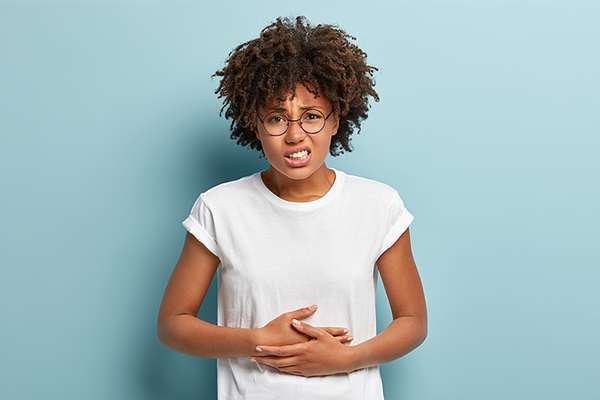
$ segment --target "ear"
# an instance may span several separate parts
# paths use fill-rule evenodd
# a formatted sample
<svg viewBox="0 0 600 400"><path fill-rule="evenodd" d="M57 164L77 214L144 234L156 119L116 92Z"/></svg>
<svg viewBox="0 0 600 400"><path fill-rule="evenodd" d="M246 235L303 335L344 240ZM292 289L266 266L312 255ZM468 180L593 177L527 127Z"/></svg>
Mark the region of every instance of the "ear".
<svg viewBox="0 0 600 400"><path fill-rule="evenodd" d="M338 131L340 119L339 116L336 116L332 130L332 136L336 135Z"/></svg>
<svg viewBox="0 0 600 400"><path fill-rule="evenodd" d="M260 138L259 130L258 129L258 125L255 120L255 122L251 125L253 125L253 129L258 140L262 140Z"/></svg>

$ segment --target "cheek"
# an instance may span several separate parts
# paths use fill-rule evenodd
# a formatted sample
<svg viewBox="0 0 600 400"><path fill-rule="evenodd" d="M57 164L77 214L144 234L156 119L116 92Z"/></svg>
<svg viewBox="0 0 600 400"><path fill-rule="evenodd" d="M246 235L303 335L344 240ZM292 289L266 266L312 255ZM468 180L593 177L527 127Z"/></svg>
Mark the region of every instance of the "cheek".
<svg viewBox="0 0 600 400"><path fill-rule="evenodd" d="M260 132L257 132L257 136L261 143L263 153L267 156L268 156L274 152L275 152L276 147L276 145L272 140L268 140L272 138L268 136L267 138L268 134L264 134L262 140L260 137Z"/></svg>

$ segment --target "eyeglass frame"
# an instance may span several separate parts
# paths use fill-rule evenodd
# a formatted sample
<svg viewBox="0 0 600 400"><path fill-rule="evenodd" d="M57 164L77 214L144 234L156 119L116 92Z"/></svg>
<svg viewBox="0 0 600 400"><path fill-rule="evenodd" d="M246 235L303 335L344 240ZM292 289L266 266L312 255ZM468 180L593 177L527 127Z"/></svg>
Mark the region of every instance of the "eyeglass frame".
<svg viewBox="0 0 600 400"><path fill-rule="evenodd" d="M285 130L280 134L275 135L270 133L265 126L264 122L261 118L257 112L257 116L266 132L271 136L277 137L285 134L289 130L290 122L299 122L300 127L305 133L310 134L316 134L322 131L326 125L328 118L333 114L333 108L330 112L324 119L323 127L322 127L316 132L307 132L302 125L302 116L306 113L310 111L316 111L323 115L325 115L321 111L315 108L306 109L301 115L299 119L293 120L289 119L286 115L279 111L274 111L268 112L265 116L265 120L268 115L275 113L280 114L285 118L287 122L287 126Z"/></svg>

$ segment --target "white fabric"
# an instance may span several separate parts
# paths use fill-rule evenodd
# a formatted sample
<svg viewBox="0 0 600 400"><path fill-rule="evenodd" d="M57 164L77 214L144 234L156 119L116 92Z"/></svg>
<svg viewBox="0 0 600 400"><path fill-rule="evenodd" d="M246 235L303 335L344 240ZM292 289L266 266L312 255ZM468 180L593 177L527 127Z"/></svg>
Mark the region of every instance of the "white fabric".
<svg viewBox="0 0 600 400"><path fill-rule="evenodd" d="M194 205L190 215L183 223L186 229L220 259L218 297L218 325L232 327L259 328L283 313L317 303L318 311L304 321L315 326L335 326L348 327L354 339L351 345L356 345L376 335L375 302L377 274L375 263L379 256L397 240L413 220L396 191L384 184L335 171L337 180L325 196L313 202L297 203L282 200L266 188L259 173L215 187L200 196ZM270 367L250 362L248 356L218 360L218 391L220 400L315 399L375 400L384 399L378 367L363 369L346 374L307 378L284 374Z"/></svg>

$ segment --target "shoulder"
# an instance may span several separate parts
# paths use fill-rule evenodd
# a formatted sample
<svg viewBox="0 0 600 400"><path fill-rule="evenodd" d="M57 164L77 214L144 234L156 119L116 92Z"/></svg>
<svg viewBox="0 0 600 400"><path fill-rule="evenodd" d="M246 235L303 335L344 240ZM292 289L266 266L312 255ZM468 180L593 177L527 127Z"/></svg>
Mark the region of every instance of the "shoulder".
<svg viewBox="0 0 600 400"><path fill-rule="evenodd" d="M255 183L253 182L260 173L255 174L232 181L220 184L200 194L193 206L191 211L191 215L201 214L206 212L211 213L224 209L233 208L238 208L241 204L246 202L240 200L248 200L257 192Z"/></svg>
<svg viewBox="0 0 600 400"><path fill-rule="evenodd" d="M221 202L229 200L239 200L241 196L246 196L256 191L255 183L253 182L260 173L256 173L233 181L222 183L208 190L199 196L206 202Z"/></svg>
<svg viewBox="0 0 600 400"><path fill-rule="evenodd" d="M398 194L396 190L387 184L374 180L357 176L346 174L340 171L335 171L344 176L344 188L349 194L363 198L372 198L384 200L385 199L392 199L398 196Z"/></svg>
<svg viewBox="0 0 600 400"><path fill-rule="evenodd" d="M386 233L386 237L384 241L384 251L395 242L411 223L413 218L406 208L397 191L389 185L370 179L344 174L344 191L343 204L347 206L350 211L347 215L352 215L355 220L364 220L369 221L365 229L374 229L378 231Z"/></svg>

